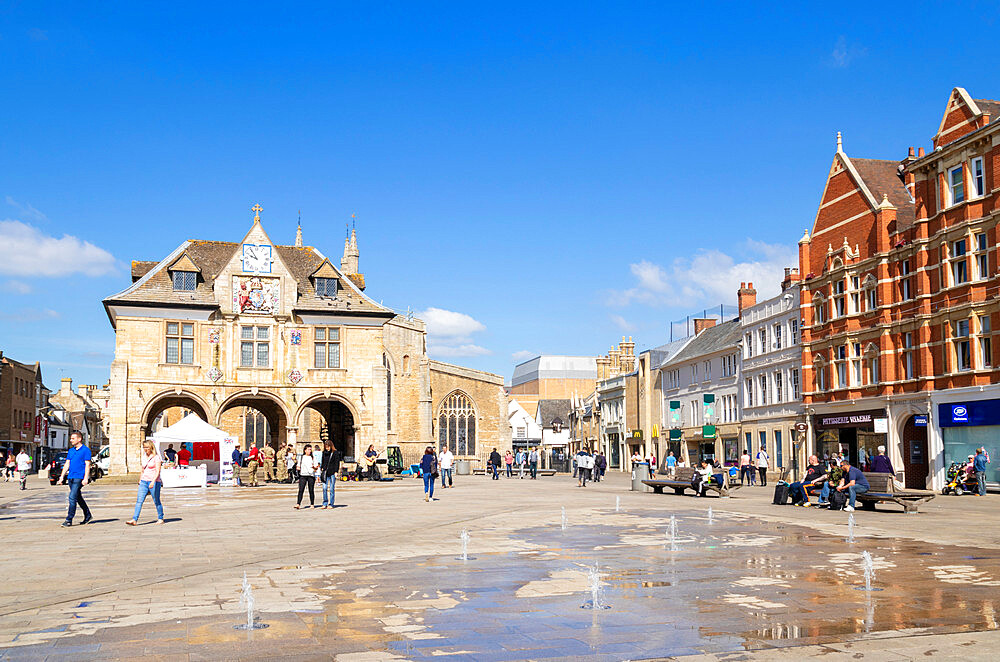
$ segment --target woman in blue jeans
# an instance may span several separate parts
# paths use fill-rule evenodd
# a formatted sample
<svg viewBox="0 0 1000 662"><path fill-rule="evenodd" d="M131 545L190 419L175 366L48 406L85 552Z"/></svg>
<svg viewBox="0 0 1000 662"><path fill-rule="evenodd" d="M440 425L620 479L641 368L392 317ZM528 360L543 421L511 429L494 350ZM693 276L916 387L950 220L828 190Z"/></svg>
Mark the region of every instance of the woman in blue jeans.
<svg viewBox="0 0 1000 662"><path fill-rule="evenodd" d="M435 481L438 475L438 462L432 445L426 448L420 464L422 478L424 483L425 501L429 501L433 499L433 494Z"/></svg>
<svg viewBox="0 0 1000 662"><path fill-rule="evenodd" d="M129 526L135 526L140 515L142 507L148 494L152 496L157 512L157 524L164 524L163 508L160 499L160 494L162 483L160 476L161 468L161 460L152 441L146 440L142 445L144 455L135 508L133 518L125 523Z"/></svg>

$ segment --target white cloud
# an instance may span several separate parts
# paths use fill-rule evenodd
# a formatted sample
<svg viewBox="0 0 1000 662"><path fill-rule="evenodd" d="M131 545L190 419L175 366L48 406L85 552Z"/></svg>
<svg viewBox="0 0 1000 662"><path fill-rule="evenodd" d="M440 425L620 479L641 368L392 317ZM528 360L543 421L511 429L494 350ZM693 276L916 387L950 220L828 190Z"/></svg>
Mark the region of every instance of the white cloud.
<svg viewBox="0 0 1000 662"><path fill-rule="evenodd" d="M3 283L0 287L5 291L21 295L25 295L31 293L32 289L31 286L20 281L12 280Z"/></svg>
<svg viewBox="0 0 1000 662"><path fill-rule="evenodd" d="M467 314L433 307L416 314L426 322L428 338L428 354L437 356L456 357L472 357L492 354L491 351L474 343L471 336L486 330L486 326Z"/></svg>
<svg viewBox="0 0 1000 662"><path fill-rule="evenodd" d="M8 219L0 222L0 275L57 277L80 273L89 276L98 276L115 272L115 259L109 252L89 242L70 235L64 235L58 238L45 234L36 228L20 221Z"/></svg>
<svg viewBox="0 0 1000 662"><path fill-rule="evenodd" d="M848 44L847 39L844 35L840 35L837 40L833 50L830 56L831 65L836 68L846 68L854 60L867 54L867 49L857 44Z"/></svg>
<svg viewBox="0 0 1000 662"><path fill-rule="evenodd" d="M475 344L448 345L436 344L428 342L428 354L434 356L457 357L473 357L493 354L490 350Z"/></svg>
<svg viewBox="0 0 1000 662"><path fill-rule="evenodd" d="M637 282L632 288L608 292L607 305L621 307L636 303L653 306L674 307L707 306L735 301L737 288L741 282L754 282L759 299L775 295L779 291L784 268L798 265L797 247L778 244L770 244L748 239L744 245L745 256L739 260L719 250L702 250L690 258L678 258L668 268L645 260L630 265L630 270ZM618 320L611 316L616 324L628 323L625 319Z"/></svg>
<svg viewBox="0 0 1000 662"><path fill-rule="evenodd" d="M10 196L8 194L5 198L6 203L19 211L22 217L26 217L32 220L41 221L48 221L47 216L42 212L35 208L29 203L19 203Z"/></svg>
<svg viewBox="0 0 1000 662"><path fill-rule="evenodd" d="M634 325L630 323L621 316L622 315L613 314L609 316L612 322L621 330L625 332L629 332L634 330Z"/></svg>
<svg viewBox="0 0 1000 662"><path fill-rule="evenodd" d="M470 316L463 313L432 307L416 314L426 322L428 334L442 338L467 338L474 333L484 331L487 327Z"/></svg>
<svg viewBox="0 0 1000 662"><path fill-rule="evenodd" d="M535 357L540 353L527 350L520 350L512 353L511 356L514 361L522 362Z"/></svg>
<svg viewBox="0 0 1000 662"><path fill-rule="evenodd" d="M16 311L10 311L0 312L0 320L22 323L59 319L60 315L57 311L49 309L39 309L27 308Z"/></svg>

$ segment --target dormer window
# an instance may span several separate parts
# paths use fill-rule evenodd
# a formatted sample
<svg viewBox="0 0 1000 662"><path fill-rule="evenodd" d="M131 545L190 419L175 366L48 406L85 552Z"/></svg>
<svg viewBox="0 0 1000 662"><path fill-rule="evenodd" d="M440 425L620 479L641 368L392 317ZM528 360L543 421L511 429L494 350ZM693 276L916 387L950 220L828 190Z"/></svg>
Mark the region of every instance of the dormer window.
<svg viewBox="0 0 1000 662"><path fill-rule="evenodd" d="M338 289L338 283L336 278L331 278L317 277L315 280L315 287L317 296L336 297Z"/></svg>
<svg viewBox="0 0 1000 662"><path fill-rule="evenodd" d="M196 289L197 273L189 271L173 271L172 276L173 290L178 291L193 291Z"/></svg>
<svg viewBox="0 0 1000 662"><path fill-rule="evenodd" d="M198 275L201 269L193 261L188 254L184 253L168 267L172 283L172 289L175 291L194 291L196 288Z"/></svg>

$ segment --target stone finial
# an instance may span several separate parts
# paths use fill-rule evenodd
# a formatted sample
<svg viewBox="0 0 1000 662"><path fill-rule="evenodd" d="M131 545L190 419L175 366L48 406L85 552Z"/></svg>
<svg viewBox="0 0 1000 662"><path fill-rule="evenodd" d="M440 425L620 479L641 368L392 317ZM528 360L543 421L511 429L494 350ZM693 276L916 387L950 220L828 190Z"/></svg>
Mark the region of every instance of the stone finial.
<svg viewBox="0 0 1000 662"><path fill-rule="evenodd" d="M799 241L800 245L802 243L810 243L811 241L810 235L808 229L806 229L802 237Z"/></svg>
<svg viewBox="0 0 1000 662"><path fill-rule="evenodd" d="M842 135L840 131L838 131L837 134L837 153L843 153L842 144Z"/></svg>

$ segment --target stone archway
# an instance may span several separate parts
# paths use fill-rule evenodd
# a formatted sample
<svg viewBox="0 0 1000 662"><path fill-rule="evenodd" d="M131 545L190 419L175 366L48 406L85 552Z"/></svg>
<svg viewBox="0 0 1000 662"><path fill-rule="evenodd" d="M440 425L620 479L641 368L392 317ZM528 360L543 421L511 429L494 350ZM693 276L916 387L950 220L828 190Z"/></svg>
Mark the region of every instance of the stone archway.
<svg viewBox="0 0 1000 662"><path fill-rule="evenodd" d="M255 391L249 390L230 395L220 406L216 415L215 425L235 436L241 443L241 447L245 450L252 446L260 447L268 445L277 450L286 439L289 417L284 403L275 395L265 391Z"/></svg>
<svg viewBox="0 0 1000 662"><path fill-rule="evenodd" d="M203 420L209 423L208 406L199 396L189 392L172 390L158 394L149 400L141 419L141 431L143 440L151 433L155 422L168 410L177 409L198 415Z"/></svg>
<svg viewBox="0 0 1000 662"><path fill-rule="evenodd" d="M299 409L296 419L299 442L320 443L330 440L345 457L357 457L366 450L359 447L358 430L358 415L349 402L334 396L319 395L305 401Z"/></svg>

